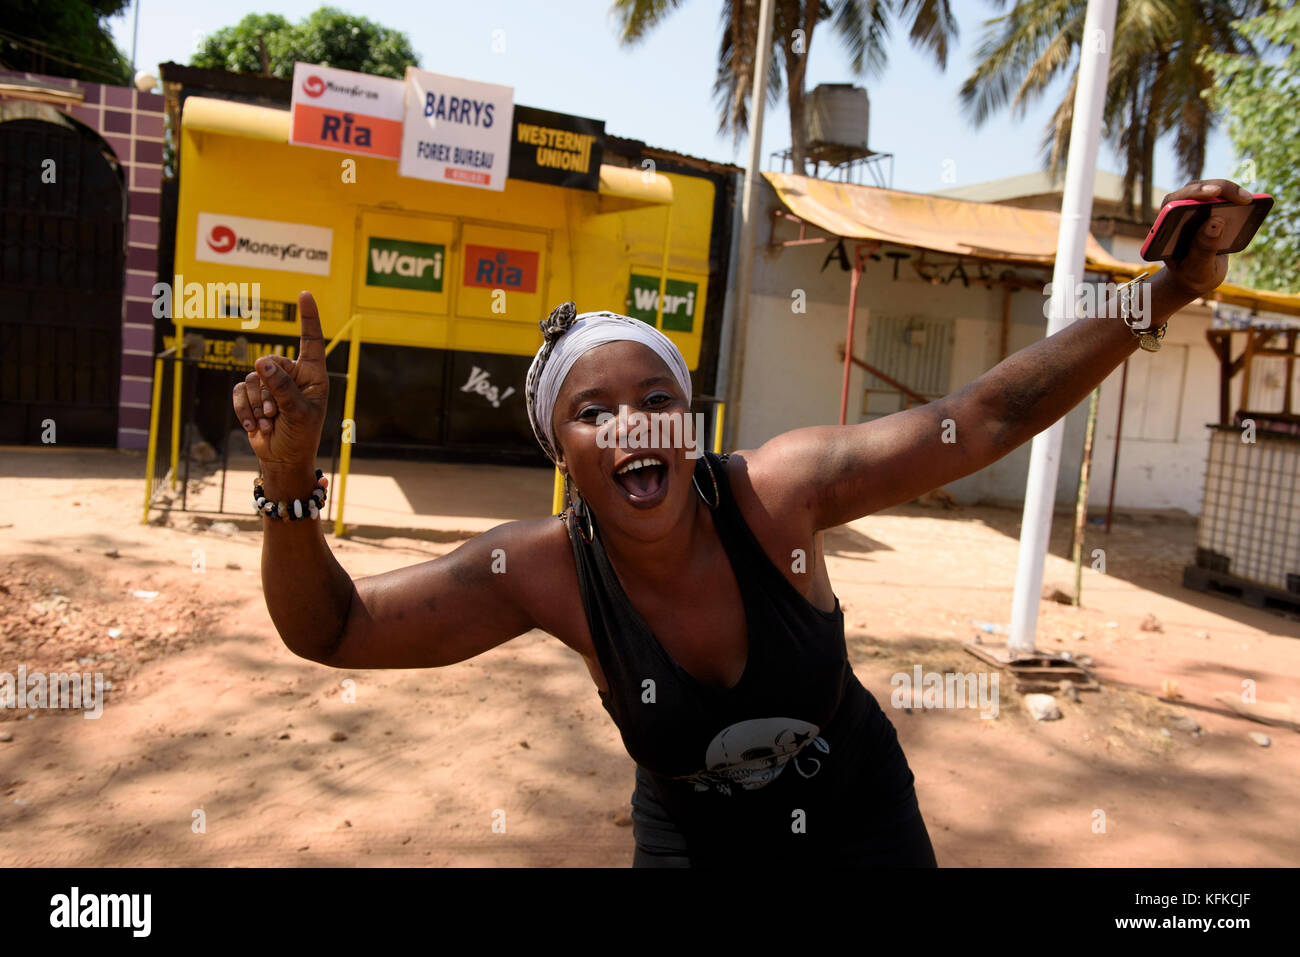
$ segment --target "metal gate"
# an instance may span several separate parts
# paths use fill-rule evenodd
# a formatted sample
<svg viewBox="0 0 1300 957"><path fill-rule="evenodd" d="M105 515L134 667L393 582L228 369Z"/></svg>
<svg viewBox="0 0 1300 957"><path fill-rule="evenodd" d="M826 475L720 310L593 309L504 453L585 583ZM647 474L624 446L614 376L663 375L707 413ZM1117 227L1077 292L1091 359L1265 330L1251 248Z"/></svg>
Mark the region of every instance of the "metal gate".
<svg viewBox="0 0 1300 957"><path fill-rule="evenodd" d="M48 440L51 422L58 443L115 447L118 412L124 265L124 193L121 168L94 134L66 122L22 118L0 122L0 443L37 444Z"/></svg>
<svg viewBox="0 0 1300 957"><path fill-rule="evenodd" d="M906 316L901 317L871 316L867 334L867 363L930 401L948 393L955 331L954 320ZM865 372L862 421L868 421L910 408L920 402L874 374Z"/></svg>

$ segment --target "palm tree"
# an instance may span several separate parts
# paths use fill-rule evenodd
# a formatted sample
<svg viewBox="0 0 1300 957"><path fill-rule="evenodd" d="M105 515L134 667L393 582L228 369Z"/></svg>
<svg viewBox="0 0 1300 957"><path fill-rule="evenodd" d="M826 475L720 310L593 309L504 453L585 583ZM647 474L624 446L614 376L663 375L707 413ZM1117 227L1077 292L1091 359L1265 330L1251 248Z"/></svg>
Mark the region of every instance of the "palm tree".
<svg viewBox="0 0 1300 957"><path fill-rule="evenodd" d="M1124 205L1133 215L1135 185L1141 179L1141 220L1148 223L1154 216L1153 173L1155 142L1172 131L1180 176L1189 180L1202 176L1207 136L1218 120L1205 95L1214 88L1214 74L1199 61L1201 52L1259 55L1232 26L1233 21L1253 15L1262 0L1119 0L1111 56L1103 121L1106 140L1125 161ZM1045 164L1056 175L1068 152L1074 95L1078 77L1078 52L1088 0L1018 0L1009 12L987 21L974 72L964 82L959 96L977 126L1007 104L1015 116L1023 113L1063 71L1072 68L1071 82L1046 129L1043 142ZM1000 10L1007 0L989 0Z"/></svg>
<svg viewBox="0 0 1300 957"><path fill-rule="evenodd" d="M774 0L772 50L766 82L768 103L776 103L784 83L791 126L792 150L795 171L806 172L807 145L804 114L806 66L815 28L827 20L848 48L855 76L879 76L887 62L886 44L893 21L902 21L914 46L930 52L942 70L946 65L950 42L957 38L957 26L948 0ZM758 27L759 0L724 0L722 14L723 32L714 92L720 115L719 132L731 131L737 142L748 127L748 106L752 90ZM619 22L621 43L636 44L683 0L614 0L613 9Z"/></svg>

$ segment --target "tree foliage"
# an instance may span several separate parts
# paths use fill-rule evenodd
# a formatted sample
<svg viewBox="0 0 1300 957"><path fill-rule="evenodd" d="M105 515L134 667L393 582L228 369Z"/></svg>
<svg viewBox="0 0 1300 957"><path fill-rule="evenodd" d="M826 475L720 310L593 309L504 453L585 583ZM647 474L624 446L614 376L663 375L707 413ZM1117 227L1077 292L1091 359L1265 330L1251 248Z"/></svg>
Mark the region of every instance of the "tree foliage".
<svg viewBox="0 0 1300 957"><path fill-rule="evenodd" d="M406 65L420 65L407 34L331 7L322 7L295 24L276 14L249 14L234 26L222 28L207 36L190 61L190 66L224 69L233 72L262 74L264 48L267 75L290 79L295 62L307 62L381 76L403 78Z"/></svg>
<svg viewBox="0 0 1300 957"><path fill-rule="evenodd" d="M1274 195L1275 206L1260 228L1247 254L1240 257L1248 283L1257 287L1295 293L1300 291L1300 162L1296 162L1300 141L1300 7L1281 0L1272 0L1266 13L1233 24L1243 37L1256 45L1273 47L1279 55L1265 59L1244 56L1208 55L1204 59L1219 81L1210 98L1228 116L1228 130L1240 163L1235 175L1249 189Z"/></svg>
<svg viewBox="0 0 1300 957"><path fill-rule="evenodd" d="M784 86L787 96L795 172L804 173L806 150L804 77L814 32L818 25L827 21L849 51L851 68L858 77L877 77L887 64L887 45L892 25L902 23L913 46L929 52L941 69L945 67L950 44L959 32L948 0L774 0L772 42L765 87L767 102L775 104ZM736 142L747 131L757 45L759 4L750 0L724 0L721 13L722 31L714 93L719 113L719 132L731 132ZM613 9L623 45L635 44L685 0L614 0Z"/></svg>
<svg viewBox="0 0 1300 957"><path fill-rule="evenodd" d="M1201 57L1207 53L1254 56L1257 52L1249 40L1233 28L1233 21L1257 13L1266 0L1119 0L1111 49L1107 91L1103 119L1105 136L1125 165L1125 205L1133 208L1135 184L1142 180L1140 220L1148 221L1154 216L1154 150L1157 139L1172 134L1181 178L1194 179L1202 176L1207 138L1217 119L1204 94L1214 87L1214 74ZM1071 77L1042 140L1046 167L1057 173L1068 152L1087 0L1018 0L1009 11L986 22L976 68L964 82L959 96L977 125L1004 107L1019 115L1060 77ZM990 0L999 8L1006 0Z"/></svg>
<svg viewBox="0 0 1300 957"><path fill-rule="evenodd" d="M87 82L129 85L132 79L130 62L117 47L104 21L122 11L131 0L0 0L0 68L71 78Z"/></svg>

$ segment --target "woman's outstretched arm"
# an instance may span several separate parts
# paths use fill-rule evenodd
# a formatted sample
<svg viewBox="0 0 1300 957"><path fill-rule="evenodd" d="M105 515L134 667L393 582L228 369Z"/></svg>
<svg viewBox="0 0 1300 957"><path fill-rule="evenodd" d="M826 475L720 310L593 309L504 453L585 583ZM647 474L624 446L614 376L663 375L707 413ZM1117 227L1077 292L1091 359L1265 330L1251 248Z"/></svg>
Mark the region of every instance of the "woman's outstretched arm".
<svg viewBox="0 0 1300 957"><path fill-rule="evenodd" d="M470 658L535 627L529 610L530 562L534 564L546 522L511 522L488 531L438 559L354 581L327 546L320 520L289 521L263 516L262 580L268 611L285 645L299 656L338 668L409 668L441 666ZM260 461L266 497L276 502L307 498L315 485L314 464L328 395L321 328L316 306L309 292L299 298L303 334L297 360L266 356L234 391L233 406Z"/></svg>
<svg viewBox="0 0 1300 957"><path fill-rule="evenodd" d="M970 384L941 399L864 424L797 429L778 436L745 457L756 491L781 507L802 511L811 530L830 528L902 502L974 472L998 460L1064 416L1138 347L1138 340L1120 318L1112 300L1093 317L1079 319L1057 333L1011 355ZM1216 288L1226 276L1227 256L1218 252L1231 237L1222 237L1222 221L1211 217L1199 233L1188 256L1143 281L1149 284L1153 331L1186 304ZM1192 184L1164 198L1163 205L1178 199L1220 196L1243 204L1251 194L1227 180Z"/></svg>

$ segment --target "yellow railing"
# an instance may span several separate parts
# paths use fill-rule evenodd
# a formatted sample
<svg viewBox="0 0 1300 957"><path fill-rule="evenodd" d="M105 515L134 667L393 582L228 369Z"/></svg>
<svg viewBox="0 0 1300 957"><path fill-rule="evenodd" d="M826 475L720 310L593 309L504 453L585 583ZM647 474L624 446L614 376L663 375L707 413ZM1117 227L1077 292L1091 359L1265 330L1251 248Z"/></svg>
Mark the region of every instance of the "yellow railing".
<svg viewBox="0 0 1300 957"><path fill-rule="evenodd" d="M341 428L340 464L337 490L330 490L335 496L336 508L333 534L340 536L344 534L344 511L347 481L350 465L350 449L355 437L355 422L354 417L358 375L362 322L360 314L353 314L326 346L324 353L326 358L344 336L349 334L349 350L347 374L347 382Z"/></svg>
<svg viewBox="0 0 1300 957"><path fill-rule="evenodd" d="M142 524L148 524L149 510L154 491L153 484L157 446L157 429L162 388L163 364L166 354L165 352L155 358L153 376L150 424L146 468L146 489L143 509ZM172 472L174 477L176 470L175 464L176 452L173 448L173 461Z"/></svg>

